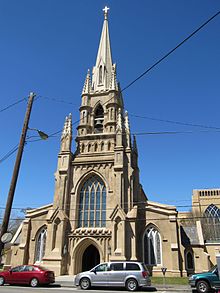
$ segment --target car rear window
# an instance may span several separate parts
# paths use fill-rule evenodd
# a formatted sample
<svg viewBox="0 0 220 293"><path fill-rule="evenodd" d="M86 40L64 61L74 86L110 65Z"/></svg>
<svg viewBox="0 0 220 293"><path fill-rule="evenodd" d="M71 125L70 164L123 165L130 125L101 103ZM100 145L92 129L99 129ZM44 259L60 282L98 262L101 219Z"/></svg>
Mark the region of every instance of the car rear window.
<svg viewBox="0 0 220 293"><path fill-rule="evenodd" d="M111 264L110 265L110 270L113 271L122 271L123 269L123 263L113 263Z"/></svg>
<svg viewBox="0 0 220 293"><path fill-rule="evenodd" d="M32 266L25 266L24 271L34 271L36 269Z"/></svg>
<svg viewBox="0 0 220 293"><path fill-rule="evenodd" d="M148 272L148 269L146 265L147 264L142 263L141 264L146 272L147 270Z"/></svg>
<svg viewBox="0 0 220 293"><path fill-rule="evenodd" d="M49 270L45 267L41 266L37 266L36 268L40 268L39 269L44 271L48 271Z"/></svg>
<svg viewBox="0 0 220 293"><path fill-rule="evenodd" d="M126 263L126 270L131 271L140 271L140 268L138 264L132 263Z"/></svg>

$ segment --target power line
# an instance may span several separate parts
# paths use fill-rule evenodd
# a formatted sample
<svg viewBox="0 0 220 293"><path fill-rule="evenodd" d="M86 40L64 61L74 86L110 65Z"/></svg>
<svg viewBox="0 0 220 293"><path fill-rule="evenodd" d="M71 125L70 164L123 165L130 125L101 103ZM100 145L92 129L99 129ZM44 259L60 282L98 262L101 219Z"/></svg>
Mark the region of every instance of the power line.
<svg viewBox="0 0 220 293"><path fill-rule="evenodd" d="M159 64L176 50L187 41L204 27L212 20L220 14L220 12L219 10L216 14L211 17L198 28L194 31L187 37L174 48L171 50L156 62L144 72L135 79L121 90L119 90L119 95L121 95L121 93L127 89L137 81L149 72L155 67ZM166 120L166 122L172 123L188 125L193 126L193 124L189 123L174 122L174 121L171 122L171 120ZM216 127L217 128L213 127L198 125L194 124L194 126L196 126L210 128L220 129L220 128ZM103 106L109 102L116 97L112 97L106 101L103 105ZM52 136L54 135L62 132L62 130L60 130L48 136ZM73 125L81 121L83 119L79 119L73 123ZM55 101L59 101L57 99L53 98L48 98ZM65 102L64 100L60 100L60 101ZM88 115L87 113L86 117ZM34 141L39 141L37 140L36 140Z"/></svg>
<svg viewBox="0 0 220 293"><path fill-rule="evenodd" d="M76 106L79 106L77 104L64 100L65 99L61 99L45 96L38 96L41 98L49 100L60 103L68 104Z"/></svg>
<svg viewBox="0 0 220 293"><path fill-rule="evenodd" d="M130 134L138 136L149 135L168 135L185 134L202 133L213 133L220 132L220 128L219 130L215 129L217 130L205 130L189 131L166 131L150 132L135 132Z"/></svg>
<svg viewBox="0 0 220 293"><path fill-rule="evenodd" d="M177 121L168 119L163 119L150 116L136 115L138 114L130 113L129 111L129 116L132 117L144 119L155 121L163 122L167 123L180 125L187 126L197 127L211 129L220 129L220 127L207 125L194 123L188 122ZM49 135L50 136L54 136L54 135L62 132L62 130L60 130L56 132ZM77 120L71 125L74 125L81 121L83 118ZM45 98L49 99L53 101L56 101L56 99L51 97L52 98L47 97ZM62 102L75 105L73 103L62 100ZM109 99L103 104L104 105L109 102L112 98ZM40 96L37 98L44 98L44 96ZM85 118L89 115L87 114L84 118Z"/></svg>
<svg viewBox="0 0 220 293"><path fill-rule="evenodd" d="M206 130L188 131L167 131L149 132L135 132L130 134L133 135L138 136L153 135L172 135L185 134L204 133L216 133L220 132L220 128L218 131L218 128L214 128L213 130ZM18 148L14 148L8 152L5 156L0 159L0 163L4 162L7 159L19 148L17 147ZM37 142L43 140L40 138L36 138L38 139L28 140L26 141L26 145L29 143ZM56 136L55 135L62 132L62 130L60 130L58 131L53 133L49 135L48 134L48 138L52 138ZM39 137L37 136L29 136L28 139L36 137ZM122 134L126 134L124 131ZM76 123L75 121L74 125Z"/></svg>
<svg viewBox="0 0 220 293"><path fill-rule="evenodd" d="M220 127L210 126L205 125L201 124L197 124L185 122L171 120L165 119L156 118L148 116L142 116L130 113L129 112L129 116L150 120L164 122L174 124L188 126L197 127L213 129L220 129Z"/></svg>
<svg viewBox="0 0 220 293"><path fill-rule="evenodd" d="M24 99L21 99L11 104L0 110L0 113L7 110L8 109L24 101L25 99L26 101L26 98L22 98Z"/></svg>
<svg viewBox="0 0 220 293"><path fill-rule="evenodd" d="M121 93L127 89L140 79L165 59L175 51L187 41L191 38L204 27L212 20L220 14L220 11L219 11L211 17L206 21L198 28L194 31L187 37L174 48L171 50L161 58L145 71L121 90L120 89L120 93ZM213 127L196 124L178 122L176 121L167 120L151 118L145 116L144 118L154 120L158 120L166 122L178 124L185 125L208 128L219 129L218 127ZM0 113L15 105L26 99L27 98L24 98L12 104L1 110L0 109ZM144 133L144 135L149 134L174 134L174 132L161 132L157 133ZM51 137L57 134L62 132L62 130L59 130L49 135L49 137ZM45 98L50 99L52 100L67 103L63 100L59 100L54 98L44 97ZM106 101L103 105L107 103L112 99L115 97L111 97L110 99ZM73 123L73 125L82 120L80 119ZM38 139L30 141L31 142L39 141L41 139ZM43 99L43 96L39 96L38 98L42 97ZM177 132L175 134L179 133L181 132ZM140 134L135 134L138 135L142 135Z"/></svg>
<svg viewBox="0 0 220 293"><path fill-rule="evenodd" d="M149 218L151 219L146 218L126 219L121 219L122 222L142 222L161 221L170 221L170 219L168 215L167 218ZM175 217L175 220L178 221L182 221L186 222L188 220L194 220L207 219L211 219L204 216L198 216L194 217L189 217L185 218L179 217ZM37 219L35 218L31 218L31 221L44 222L46 223L47 221L46 220L41 218ZM68 219L70 223L71 222L79 222L79 219ZM97 228L106 228L104 227L77 227L80 228L87 228L85 229L92 228L90 229ZM22 220L22 218L12 218L9 220L14 220L14 221L18 220ZM112 220L110 219L105 219L105 222L112 222ZM80 221L84 222L88 222L91 220L83 220L83 219ZM66 219L60 219L61 222L66 221ZM100 223L103 221L100 219L96 220ZM4 218L0 217L0 221L1 220ZM219 224L217 225L220 225L220 221ZM28 218L30 218L29 216ZM23 219L25 219L24 217Z"/></svg>
<svg viewBox="0 0 220 293"><path fill-rule="evenodd" d="M194 31L187 37L174 48L171 50L166 54L150 67L136 78L125 87L121 90L121 92L125 91L127 89L140 79L150 71L164 60L181 46L191 38L204 27L212 20L220 14L220 11L219 11L211 17L206 21L198 28Z"/></svg>
<svg viewBox="0 0 220 293"><path fill-rule="evenodd" d="M18 148L18 144L16 144L11 150L0 159L0 163L2 163L7 159L14 153L16 152Z"/></svg>
<svg viewBox="0 0 220 293"><path fill-rule="evenodd" d="M163 205L175 208L182 208L205 207L208 205L206 204L189 204L181 205L163 204L162 202L162 206ZM145 200L147 201L136 202L135 205L135 206L140 205L144 205L144 207L138 207L138 210L145 210L146 208L157 204L157 202L153 202ZM13 210L25 210L30 211L38 209L40 207L34 208L28 207L12 207ZM70 206L74 206L70 208L67 209L70 210L74 210L79 208L80 204L73 204L75 205L70 204L66 204L66 207ZM113 208L107 208L105 209L90 209L90 211L95 211L93 210L100 211L112 211L115 209ZM63 208L59 208L55 207L56 208L51 208L47 209L48 211L63 210L64 210ZM202 201L210 201L210 198L203 198ZM4 210L5 208L6 207L0 206L0 210ZM129 204L128 202L124 202L124 204ZM28 205L31 206L31 204ZM180 212L182 212L181 210ZM161 206L161 203L160 204Z"/></svg>

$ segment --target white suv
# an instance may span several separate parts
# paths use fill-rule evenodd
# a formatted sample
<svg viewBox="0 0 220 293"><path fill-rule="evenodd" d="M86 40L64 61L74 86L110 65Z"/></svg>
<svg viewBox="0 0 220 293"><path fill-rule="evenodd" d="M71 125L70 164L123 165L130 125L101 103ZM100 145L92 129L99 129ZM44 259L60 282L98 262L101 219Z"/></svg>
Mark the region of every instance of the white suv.
<svg viewBox="0 0 220 293"><path fill-rule="evenodd" d="M130 291L134 291L141 287L146 286L150 286L151 282L149 277L149 273L144 263L139 262L127 261L119 261L115 262L110 262L102 263L98 265L89 271L83 272L76 275L75 280L75 285L80 287L85 290L90 288L92 286L105 286L109 287L113 286L118 287L126 287L126 289Z"/></svg>

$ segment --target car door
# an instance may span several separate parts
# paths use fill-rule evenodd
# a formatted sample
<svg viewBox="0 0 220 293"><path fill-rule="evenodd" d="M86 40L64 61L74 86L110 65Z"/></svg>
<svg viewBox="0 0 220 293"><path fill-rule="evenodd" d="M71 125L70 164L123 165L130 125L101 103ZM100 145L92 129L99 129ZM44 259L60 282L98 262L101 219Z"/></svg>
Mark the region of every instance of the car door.
<svg viewBox="0 0 220 293"><path fill-rule="evenodd" d="M11 269L10 272L8 279L8 283L13 284L18 284L22 283L22 277L21 273L23 270L25 266L21 265L23 266L19 266Z"/></svg>
<svg viewBox="0 0 220 293"><path fill-rule="evenodd" d="M220 288L220 280L217 266L213 272L211 273L213 273L212 280L212 284L215 286L213 287Z"/></svg>
<svg viewBox="0 0 220 293"><path fill-rule="evenodd" d="M124 263L122 262L113 262L115 263L110 263L110 266L108 276L108 282L109 286L124 286L125 272L124 267Z"/></svg>
<svg viewBox="0 0 220 293"><path fill-rule="evenodd" d="M22 283L25 284L29 284L31 279L33 278L33 273L34 269L33 266L27 265L25 265L22 271L21 273L20 271L20 278Z"/></svg>
<svg viewBox="0 0 220 293"><path fill-rule="evenodd" d="M94 286L107 286L108 284L108 265L106 262L95 267L91 272L91 285Z"/></svg>

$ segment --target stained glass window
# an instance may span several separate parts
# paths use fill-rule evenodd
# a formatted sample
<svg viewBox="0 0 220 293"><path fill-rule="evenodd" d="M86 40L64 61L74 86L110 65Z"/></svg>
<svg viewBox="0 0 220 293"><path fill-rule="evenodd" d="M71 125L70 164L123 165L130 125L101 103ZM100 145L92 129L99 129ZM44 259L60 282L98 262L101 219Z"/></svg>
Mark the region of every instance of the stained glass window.
<svg viewBox="0 0 220 293"><path fill-rule="evenodd" d="M220 221L220 209L216 206L214 204L210 204L205 211L205 216L207 217L214 218L218 221Z"/></svg>
<svg viewBox="0 0 220 293"><path fill-rule="evenodd" d="M79 206L78 227L104 227L106 224L106 189L104 184L102 180L97 176L92 176L84 183L80 192Z"/></svg>
<svg viewBox="0 0 220 293"><path fill-rule="evenodd" d="M41 262L41 261L43 258L45 254L46 240L47 235L47 231L45 227L43 229L42 228L38 234L36 242L35 257L35 262Z"/></svg>
<svg viewBox="0 0 220 293"><path fill-rule="evenodd" d="M153 227L149 227L145 232L143 241L144 251L144 260L145 264L150 265L161 265L162 261L161 248L161 238L159 232Z"/></svg>
<svg viewBox="0 0 220 293"><path fill-rule="evenodd" d="M220 240L220 209L216 206L214 204L210 204L207 208L204 213L204 216L202 220L202 225L204 237L205 241L212 242L219 242Z"/></svg>

